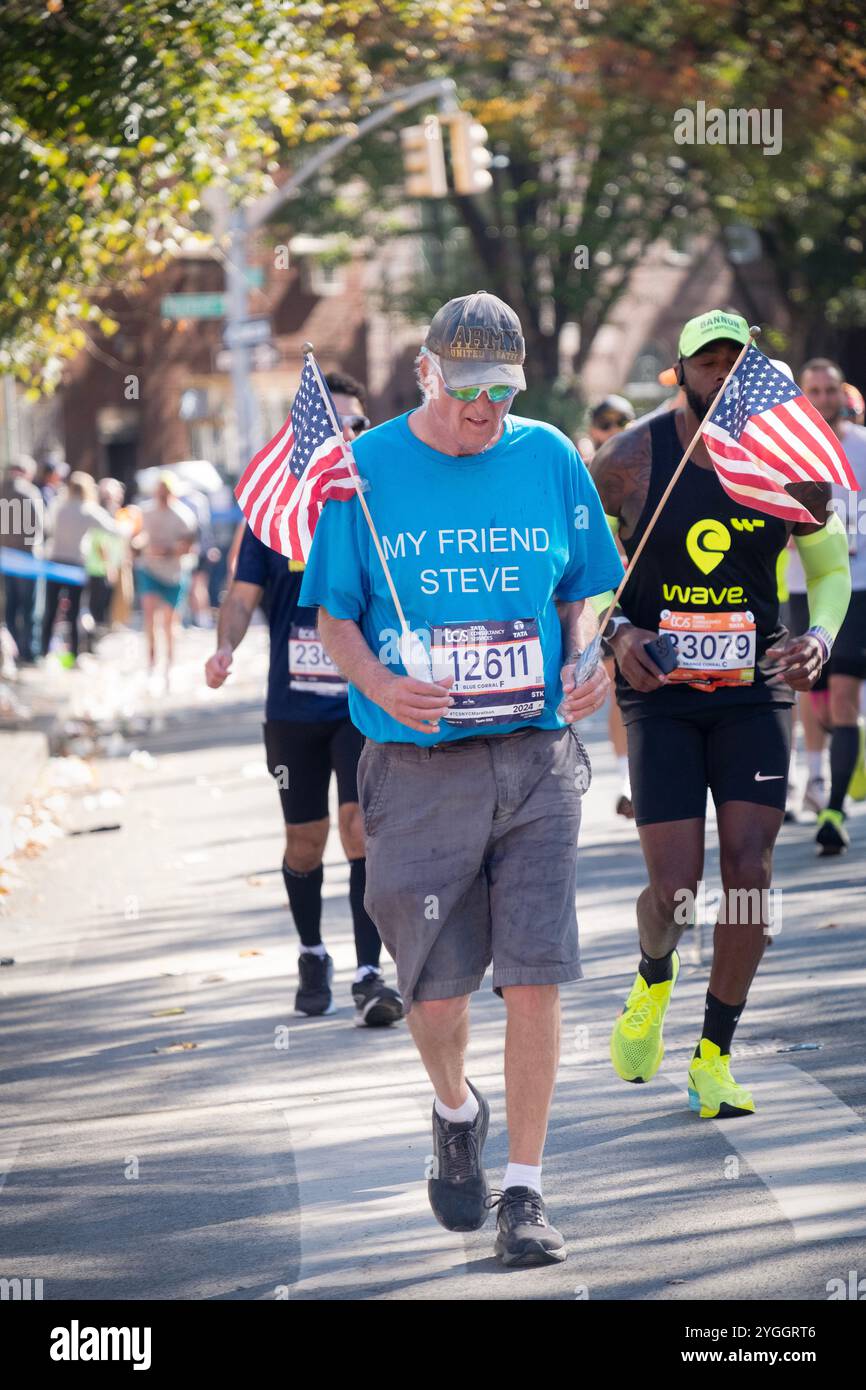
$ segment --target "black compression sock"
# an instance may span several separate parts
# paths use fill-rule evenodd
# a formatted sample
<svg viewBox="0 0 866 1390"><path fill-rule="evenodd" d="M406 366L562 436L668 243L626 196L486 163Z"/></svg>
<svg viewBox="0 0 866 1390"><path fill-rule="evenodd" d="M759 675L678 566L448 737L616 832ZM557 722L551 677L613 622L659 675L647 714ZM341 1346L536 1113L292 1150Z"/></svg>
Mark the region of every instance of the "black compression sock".
<svg viewBox="0 0 866 1390"><path fill-rule="evenodd" d="M322 945L320 928L323 875L322 865L306 873L294 871L283 860L282 872L290 906L294 921L303 946L310 947Z"/></svg>
<svg viewBox="0 0 866 1390"><path fill-rule="evenodd" d="M671 980L673 975L673 966L672 957L674 948L664 956L657 958L650 957L642 947L639 965L639 972L648 986Z"/></svg>
<svg viewBox="0 0 866 1390"><path fill-rule="evenodd" d="M350 884L349 895L354 928L357 962L359 967L369 965L378 967L381 953L381 941L377 928L364 907L364 896L366 884L366 862L364 857L350 861Z"/></svg>
<svg viewBox="0 0 866 1390"><path fill-rule="evenodd" d="M844 801L852 775L856 765L859 749L859 731L857 726L835 726L831 734L830 753L831 787L827 809L843 812Z"/></svg>
<svg viewBox="0 0 866 1390"><path fill-rule="evenodd" d="M729 1055L734 1032L746 1002L736 1005L726 1004L716 998L709 990L706 996L705 1012L702 1036L718 1046L722 1055ZM694 1053L698 1056L700 1043Z"/></svg>

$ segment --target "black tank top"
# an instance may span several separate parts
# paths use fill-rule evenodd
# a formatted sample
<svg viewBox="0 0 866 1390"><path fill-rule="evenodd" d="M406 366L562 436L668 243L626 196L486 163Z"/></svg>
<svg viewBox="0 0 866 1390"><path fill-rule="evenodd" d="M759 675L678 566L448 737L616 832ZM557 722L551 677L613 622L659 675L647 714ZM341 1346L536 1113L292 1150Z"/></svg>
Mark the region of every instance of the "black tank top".
<svg viewBox="0 0 866 1390"><path fill-rule="evenodd" d="M786 522L733 501L725 492L713 469L703 469L690 460L671 492L621 598L621 610L638 628L677 631L681 652L695 664L687 668L701 681L700 671L714 670L724 679L738 682L707 690L679 680L653 693L641 694L626 683L617 669L617 696L626 719L664 712L672 714L759 702L793 704L794 694L788 685L767 686L759 665L766 649L788 635L779 620L777 559L788 538ZM650 420L652 464L648 496L633 536L621 542L630 560L684 452L676 430L675 411Z"/></svg>

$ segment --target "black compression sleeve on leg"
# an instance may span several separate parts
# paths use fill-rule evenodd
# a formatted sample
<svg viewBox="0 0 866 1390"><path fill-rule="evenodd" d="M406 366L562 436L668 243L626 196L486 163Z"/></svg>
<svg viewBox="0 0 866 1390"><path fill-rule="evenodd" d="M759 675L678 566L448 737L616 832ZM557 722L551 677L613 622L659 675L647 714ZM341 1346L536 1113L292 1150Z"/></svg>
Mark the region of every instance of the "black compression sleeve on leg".
<svg viewBox="0 0 866 1390"><path fill-rule="evenodd" d="M321 918L323 871L322 865L311 871L304 873L292 871L283 860L282 871L291 911L302 943L305 947L318 946L322 944L320 928Z"/></svg>
<svg viewBox="0 0 866 1390"><path fill-rule="evenodd" d="M381 953L381 941L377 928L364 907L364 898L366 883L366 862L364 857L350 861L350 903L353 920L357 959L358 966L372 965L378 967Z"/></svg>
<svg viewBox="0 0 866 1390"><path fill-rule="evenodd" d="M831 787L828 808L837 811L842 811L849 784L856 765L859 749L859 730L856 726L834 726L831 736L830 753Z"/></svg>

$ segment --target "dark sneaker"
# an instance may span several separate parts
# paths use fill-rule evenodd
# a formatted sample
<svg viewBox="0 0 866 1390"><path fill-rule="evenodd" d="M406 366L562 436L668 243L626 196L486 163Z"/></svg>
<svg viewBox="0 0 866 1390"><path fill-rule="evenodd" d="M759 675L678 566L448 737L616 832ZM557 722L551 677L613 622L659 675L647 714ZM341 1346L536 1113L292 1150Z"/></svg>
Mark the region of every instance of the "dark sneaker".
<svg viewBox="0 0 866 1390"><path fill-rule="evenodd" d="M311 1016L323 1015L333 1012L334 1008L331 986L333 970L333 962L330 956L321 957L309 951L303 951L299 956L298 963L299 983L295 999L295 1012Z"/></svg>
<svg viewBox="0 0 866 1390"><path fill-rule="evenodd" d="M428 1182L428 1196L435 1218L447 1229L457 1231L473 1231L481 1228L487 1220L488 1210L487 1201L490 1191L482 1164L482 1153L489 1126L489 1105L483 1096L467 1081L469 1089L478 1101L479 1110L473 1122L451 1123L441 1117L433 1106L433 1175Z"/></svg>
<svg viewBox="0 0 866 1390"><path fill-rule="evenodd" d="M564 1261L568 1255L562 1234L549 1224L543 1198L533 1189L521 1185L492 1194L488 1205L498 1207L495 1252L505 1265L526 1267Z"/></svg>
<svg viewBox="0 0 866 1390"><path fill-rule="evenodd" d="M818 816L818 830L816 836L816 843L819 855L823 857L839 855L847 851L850 841L844 825L845 818L844 813L827 808L821 811Z"/></svg>
<svg viewBox="0 0 866 1390"><path fill-rule="evenodd" d="M399 993L386 985L380 973L369 971L363 979L352 984L352 995L355 1005L355 1025L359 1027L382 1027L391 1025L403 1017L403 1002Z"/></svg>

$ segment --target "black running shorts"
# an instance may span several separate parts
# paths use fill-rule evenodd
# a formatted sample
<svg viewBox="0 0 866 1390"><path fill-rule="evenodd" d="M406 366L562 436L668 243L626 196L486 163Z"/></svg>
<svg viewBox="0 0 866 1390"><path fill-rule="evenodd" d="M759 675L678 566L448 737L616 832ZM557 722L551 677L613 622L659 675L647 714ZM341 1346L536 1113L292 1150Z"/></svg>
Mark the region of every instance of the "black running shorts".
<svg viewBox="0 0 866 1390"><path fill-rule="evenodd" d="M791 707L769 704L732 706L674 716L664 714L636 719L627 726L630 777L636 824L640 825L705 817L708 789L717 807L733 799L785 810L791 741Z"/></svg>
<svg viewBox="0 0 866 1390"><path fill-rule="evenodd" d="M336 773L339 805L358 801L357 767L364 740L363 736L348 719L315 722L289 721L267 721L264 725L264 738L268 770L277 781L285 823L293 825L324 819L329 815L328 799L331 774Z"/></svg>
<svg viewBox="0 0 866 1390"><path fill-rule="evenodd" d="M856 590L852 593L846 616L833 646L829 667L830 675L845 675L862 680L866 679L866 590Z"/></svg>

